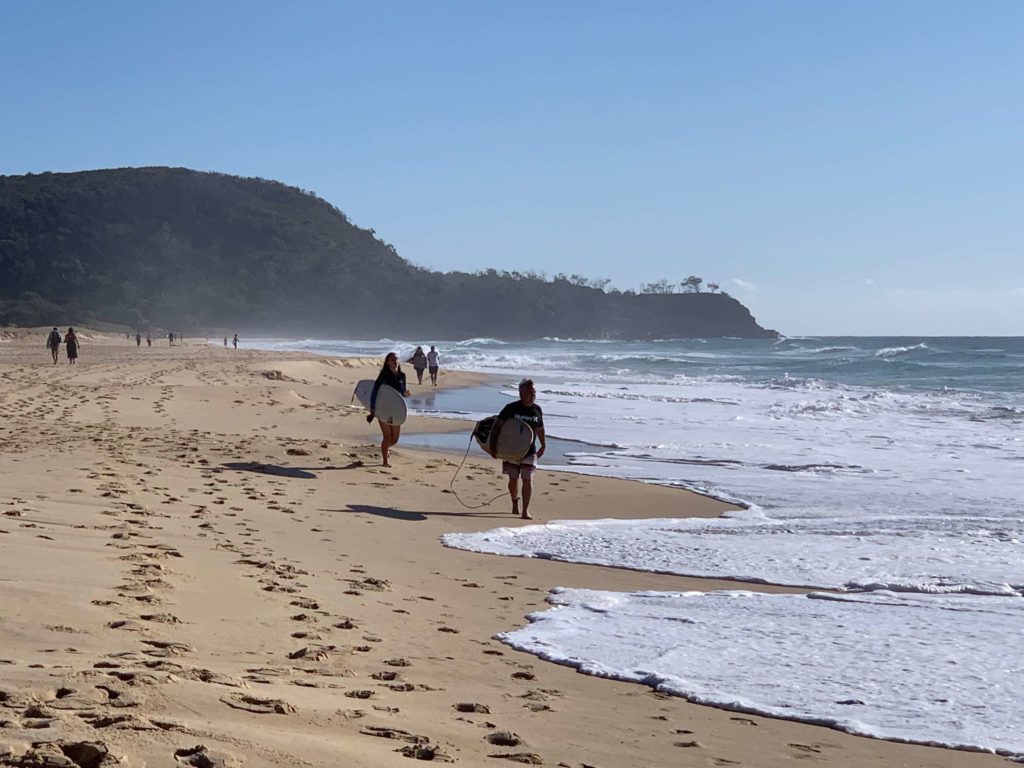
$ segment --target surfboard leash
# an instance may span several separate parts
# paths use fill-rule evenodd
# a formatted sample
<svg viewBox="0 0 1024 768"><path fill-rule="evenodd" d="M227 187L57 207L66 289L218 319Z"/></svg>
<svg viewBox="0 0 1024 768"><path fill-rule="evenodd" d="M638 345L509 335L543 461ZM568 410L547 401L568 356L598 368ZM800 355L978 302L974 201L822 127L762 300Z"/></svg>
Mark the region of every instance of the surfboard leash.
<svg viewBox="0 0 1024 768"><path fill-rule="evenodd" d="M454 488L454 484L455 480L465 463L472 448L474 437L471 432L468 446L462 460L456 470L449 484L449 489L458 501L464 507L471 510L479 509L489 505L501 498L507 495L507 491L502 493L487 501L478 505L470 505L463 501Z"/></svg>

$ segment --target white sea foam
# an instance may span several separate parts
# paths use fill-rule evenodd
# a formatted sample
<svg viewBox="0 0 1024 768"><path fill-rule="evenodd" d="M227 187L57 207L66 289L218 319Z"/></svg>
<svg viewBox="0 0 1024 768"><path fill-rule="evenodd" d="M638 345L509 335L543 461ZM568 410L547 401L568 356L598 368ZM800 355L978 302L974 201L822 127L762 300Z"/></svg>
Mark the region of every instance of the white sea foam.
<svg viewBox="0 0 1024 768"><path fill-rule="evenodd" d="M530 625L498 636L509 645L593 675L645 684L699 703L835 727L856 734L935 745L989 751L1020 757L1024 752L1019 710L1024 693L1024 665L1017 650L1024 624L1024 602L1018 598L930 597L884 593L861 595L767 595L741 591L674 593L616 593L559 589L549 598L555 608L532 615Z"/></svg>
<svg viewBox="0 0 1024 768"><path fill-rule="evenodd" d="M547 524L495 529L476 534L446 534L442 541L447 545L486 553L560 560L690 576L845 590L888 590L937 594L958 593L1024 596L1024 532L1018 524L1009 532L1005 518L966 517L938 521L929 517L872 518L871 522L848 518L771 519L762 509L718 519L673 519L554 521Z"/></svg>
<svg viewBox="0 0 1024 768"><path fill-rule="evenodd" d="M876 357L886 358L901 355L918 350L927 350L931 348L922 342L911 346L889 347L878 350L874 353Z"/></svg>

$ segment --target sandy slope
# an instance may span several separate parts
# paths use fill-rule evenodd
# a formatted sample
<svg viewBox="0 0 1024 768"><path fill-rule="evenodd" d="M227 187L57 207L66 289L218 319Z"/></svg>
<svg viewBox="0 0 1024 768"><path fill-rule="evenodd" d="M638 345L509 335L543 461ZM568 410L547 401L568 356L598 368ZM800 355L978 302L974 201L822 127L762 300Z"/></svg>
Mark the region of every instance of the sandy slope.
<svg viewBox="0 0 1024 768"><path fill-rule="evenodd" d="M440 534L517 524L503 501L475 512L464 510L447 490L455 463L439 455L396 449L391 472L378 467L375 430L349 402L353 381L373 375L377 361L327 361L295 355L231 351L198 342L138 349L122 339L85 334L79 366L50 364L42 330L7 334L0 344L0 751L0 765L83 765L408 766L408 755L471 765L534 764L572 766L771 766L795 764L942 766L996 765L1000 758L869 740L819 728L699 707L636 686L591 678L513 651L491 639L495 632L519 625L555 585L618 589L708 589L720 583L541 561L499 558L443 549ZM711 515L722 505L690 494L621 481L542 473L533 510L538 518ZM493 461L474 460L458 481L460 494L478 502L502 491ZM409 429L459 428L455 423L414 419ZM443 386L471 383L473 377L441 373Z"/></svg>

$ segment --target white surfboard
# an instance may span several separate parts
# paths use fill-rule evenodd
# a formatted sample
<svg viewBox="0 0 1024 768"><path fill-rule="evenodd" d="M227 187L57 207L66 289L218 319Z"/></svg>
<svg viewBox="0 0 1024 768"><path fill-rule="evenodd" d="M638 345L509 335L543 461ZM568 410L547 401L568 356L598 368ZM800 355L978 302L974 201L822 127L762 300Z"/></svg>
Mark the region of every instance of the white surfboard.
<svg viewBox="0 0 1024 768"><path fill-rule="evenodd" d="M477 442L485 452L490 453L490 446L494 447L493 457L507 461L518 461L525 457L533 443L534 435L533 429L526 423L513 419L506 420L500 427L497 435L492 437L491 433L498 417L494 416L482 420L476 424L473 434Z"/></svg>
<svg viewBox="0 0 1024 768"><path fill-rule="evenodd" d="M399 426L406 422L408 411L405 399L399 392L389 385L382 384L377 393L375 412L376 417L384 423ZM358 382L353 396L369 411L374 380L365 379Z"/></svg>

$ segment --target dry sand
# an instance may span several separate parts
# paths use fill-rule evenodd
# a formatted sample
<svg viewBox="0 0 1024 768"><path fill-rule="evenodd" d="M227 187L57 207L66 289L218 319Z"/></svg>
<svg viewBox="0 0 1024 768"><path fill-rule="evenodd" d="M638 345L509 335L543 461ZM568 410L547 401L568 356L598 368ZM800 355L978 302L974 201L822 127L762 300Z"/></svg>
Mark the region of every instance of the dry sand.
<svg viewBox="0 0 1024 768"><path fill-rule="evenodd" d="M697 706L635 685L592 678L512 650L491 639L496 632L521 625L554 585L615 589L711 589L731 584L544 561L493 557L445 549L440 534L518 524L503 501L472 513L457 505L447 487L458 458L396 447L391 471L379 468L378 433L349 402L354 380L373 376L378 362L226 350L199 341L137 349L133 341L84 333L78 366L52 365L44 345L47 329L0 335L0 765L61 766L408 766L410 757L488 766L516 763L561 767L788 765L981 766L1007 762L998 757L858 738L827 729ZM537 518L716 515L723 505L692 494L635 483L563 474L540 474L532 510ZM461 496L488 499L504 488L495 464L477 453L457 482ZM455 429L462 425L413 418L405 430ZM442 386L469 385L474 377L442 371Z"/></svg>

